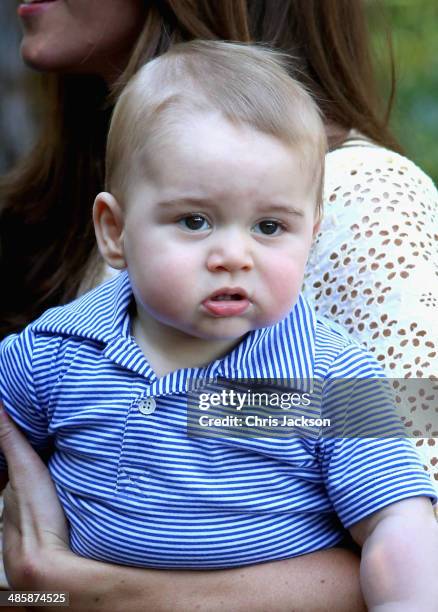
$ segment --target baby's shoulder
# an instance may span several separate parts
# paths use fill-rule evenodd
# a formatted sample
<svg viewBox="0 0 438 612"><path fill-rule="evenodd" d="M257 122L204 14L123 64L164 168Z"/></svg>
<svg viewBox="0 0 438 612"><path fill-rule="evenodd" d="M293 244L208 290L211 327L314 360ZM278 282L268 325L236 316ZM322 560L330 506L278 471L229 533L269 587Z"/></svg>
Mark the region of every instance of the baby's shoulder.
<svg viewBox="0 0 438 612"><path fill-rule="evenodd" d="M119 334L127 318L129 305L132 297L132 292L127 273L120 273L119 275L98 286L67 304L49 309L38 319L29 326L30 330L37 336L58 336L75 342L80 339L98 344L107 344Z"/></svg>
<svg viewBox="0 0 438 612"><path fill-rule="evenodd" d="M270 328L273 332L270 336L270 341L273 345L270 349L270 354L274 354L279 346L291 349L301 340L300 349L294 353L297 360L301 362L311 355L311 369L315 378L348 377L362 376L365 371L370 375L382 376L382 369L372 355L364 346L357 342L347 330L336 322L317 313L313 302L309 300L301 293L298 302L285 320Z"/></svg>
<svg viewBox="0 0 438 612"><path fill-rule="evenodd" d="M44 368L48 372L56 371L55 364L59 366L63 360L70 359L78 348L84 344L93 345L97 348L104 345L116 329L115 320L116 316L114 310L120 296L120 288L125 289L127 301L129 297L129 291L126 291L126 283L122 286L119 279L113 279L78 298L68 304L51 308L46 311L19 333L12 334L4 339L0 346L0 354L5 361L27 363L30 369Z"/></svg>
<svg viewBox="0 0 438 612"><path fill-rule="evenodd" d="M314 364L315 378L346 378L370 376L382 377L382 369L371 353L362 345L356 341L346 329L334 321L316 314L315 339L315 355Z"/></svg>

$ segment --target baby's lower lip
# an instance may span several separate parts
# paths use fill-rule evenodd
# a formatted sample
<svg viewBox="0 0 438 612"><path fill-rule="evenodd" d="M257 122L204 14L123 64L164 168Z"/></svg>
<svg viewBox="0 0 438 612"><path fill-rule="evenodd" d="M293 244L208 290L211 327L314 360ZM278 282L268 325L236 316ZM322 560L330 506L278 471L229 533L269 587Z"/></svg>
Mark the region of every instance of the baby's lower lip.
<svg viewBox="0 0 438 612"><path fill-rule="evenodd" d="M209 298L203 301L203 305L207 311L217 317L224 317L237 316L243 314L248 308L250 304L249 300L247 298L232 300L228 300L220 301Z"/></svg>

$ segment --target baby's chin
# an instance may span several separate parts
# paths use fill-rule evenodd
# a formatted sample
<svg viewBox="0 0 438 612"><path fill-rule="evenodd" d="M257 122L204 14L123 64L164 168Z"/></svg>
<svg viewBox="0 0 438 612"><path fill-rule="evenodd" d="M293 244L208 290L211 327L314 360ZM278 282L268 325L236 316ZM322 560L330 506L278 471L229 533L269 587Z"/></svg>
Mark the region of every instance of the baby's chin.
<svg viewBox="0 0 438 612"><path fill-rule="evenodd" d="M212 342L216 341L218 342L235 341L236 343L250 332L274 325L279 321L275 320L266 320L254 322L243 321L236 318L218 318L212 321L209 321L207 325L203 325L191 330L184 330L188 334L203 340Z"/></svg>

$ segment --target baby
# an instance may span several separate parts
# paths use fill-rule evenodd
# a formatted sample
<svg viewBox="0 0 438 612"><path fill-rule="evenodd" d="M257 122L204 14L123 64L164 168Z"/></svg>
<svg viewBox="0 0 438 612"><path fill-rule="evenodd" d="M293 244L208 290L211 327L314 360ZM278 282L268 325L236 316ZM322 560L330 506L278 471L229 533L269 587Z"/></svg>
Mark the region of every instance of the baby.
<svg viewBox="0 0 438 612"><path fill-rule="evenodd" d="M431 570L437 560L437 537L430 500L435 493L408 440L389 438L337 438L286 436L224 436L219 439L187 435L187 394L199 380L260 378L297 381L297 387L312 379L318 381L323 405L335 402L333 380L383 377L372 357L329 322L319 318L300 294L305 265L321 214L325 138L323 124L313 100L288 73L284 58L261 47L199 41L177 45L141 69L124 90L115 108L107 148L107 191L96 196L93 214L99 250L110 267L126 271L68 305L50 310L19 334L8 337L1 345L0 391L6 409L39 450L52 438L56 448L48 464L70 525L71 548L80 555L121 564L160 568L222 568L286 558L339 544L348 529L363 551L361 578L367 605L374 610L432 609L434 600ZM381 419L391 412L385 396L372 402ZM354 384L345 402L345 411L359 403Z"/></svg>

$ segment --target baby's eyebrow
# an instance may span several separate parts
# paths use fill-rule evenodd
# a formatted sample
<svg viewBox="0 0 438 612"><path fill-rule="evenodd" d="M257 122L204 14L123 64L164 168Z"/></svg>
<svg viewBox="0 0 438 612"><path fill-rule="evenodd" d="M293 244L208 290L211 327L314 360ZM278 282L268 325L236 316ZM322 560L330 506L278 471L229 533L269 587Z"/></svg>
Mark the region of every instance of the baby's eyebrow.
<svg viewBox="0 0 438 612"><path fill-rule="evenodd" d="M180 198L174 198L167 200L160 201L158 204L161 207L166 207L187 206L187 205L196 207L200 206L207 207L215 207L219 205L211 199L202 198L186 197L182 197Z"/></svg>
<svg viewBox="0 0 438 612"><path fill-rule="evenodd" d="M207 208L220 208L220 203L212 199L199 197L181 197L161 201L157 204L161 207L165 207L170 208L180 206L190 206L194 208L200 207ZM255 212L258 214L269 215L274 214L295 216L304 218L305 214L303 210L290 204L283 204L262 202L255 207Z"/></svg>
<svg viewBox="0 0 438 612"><path fill-rule="evenodd" d="M262 214L284 214L302 217L304 216L304 211L299 208L295 207L291 205L275 204L267 204L265 203L258 208L256 211Z"/></svg>

